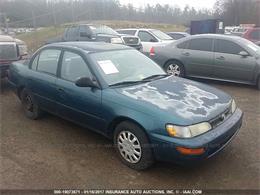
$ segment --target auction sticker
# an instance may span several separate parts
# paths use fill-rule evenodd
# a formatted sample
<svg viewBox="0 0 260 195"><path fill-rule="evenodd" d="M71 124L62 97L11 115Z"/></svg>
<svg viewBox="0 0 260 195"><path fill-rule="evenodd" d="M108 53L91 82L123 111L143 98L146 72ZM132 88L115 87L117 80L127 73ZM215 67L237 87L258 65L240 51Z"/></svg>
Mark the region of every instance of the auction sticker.
<svg viewBox="0 0 260 195"><path fill-rule="evenodd" d="M98 63L101 68L105 74L112 74L119 73L118 69L116 67L111 60L106 60L102 61L98 61Z"/></svg>

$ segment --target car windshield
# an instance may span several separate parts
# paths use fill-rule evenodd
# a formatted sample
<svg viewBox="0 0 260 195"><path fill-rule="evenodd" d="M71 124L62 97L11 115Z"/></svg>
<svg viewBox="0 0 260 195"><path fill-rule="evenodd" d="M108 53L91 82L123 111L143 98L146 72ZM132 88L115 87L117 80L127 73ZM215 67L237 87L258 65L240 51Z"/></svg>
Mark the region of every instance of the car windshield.
<svg viewBox="0 0 260 195"><path fill-rule="evenodd" d="M133 82L141 82L148 78L152 78L156 75L161 76L167 75L162 69L162 68L146 56L135 50L119 50L115 51L110 51L90 54L91 58L95 63L100 73L108 84L109 85L114 85L119 83L126 84Z"/></svg>
<svg viewBox="0 0 260 195"><path fill-rule="evenodd" d="M150 30L150 32L152 32L155 36L161 40L172 40L174 39L165 33L159 30Z"/></svg>
<svg viewBox="0 0 260 195"><path fill-rule="evenodd" d="M0 60L12 60L17 59L17 52L16 45L13 43L7 44L9 43L0 43Z"/></svg>
<svg viewBox="0 0 260 195"><path fill-rule="evenodd" d="M252 50L257 53L260 54L260 47L252 42L246 39L242 39L242 38L238 41L243 44L248 48L251 50Z"/></svg>
<svg viewBox="0 0 260 195"><path fill-rule="evenodd" d="M93 34L105 34L114 35L118 35L118 33L116 31L109 27L101 25L102 26L90 26L90 28L93 32Z"/></svg>

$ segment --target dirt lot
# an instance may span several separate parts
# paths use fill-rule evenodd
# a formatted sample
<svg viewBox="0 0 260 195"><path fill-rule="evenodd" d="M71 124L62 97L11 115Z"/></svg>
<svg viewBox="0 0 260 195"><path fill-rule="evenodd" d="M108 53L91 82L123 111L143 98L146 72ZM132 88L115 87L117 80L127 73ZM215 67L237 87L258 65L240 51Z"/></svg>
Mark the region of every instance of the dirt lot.
<svg viewBox="0 0 260 195"><path fill-rule="evenodd" d="M24 115L20 103L18 99L5 82L2 82L1 97L1 134L0 140L1 144L0 159L0 189L51 189L64 188L69 189L74 188L87 189L108 188L112 189L125 188L137 189L150 188L163 188L172 189L176 188L217 189L260 189L259 183L260 179L260 155L259 151L260 141L260 92L253 87L242 85L213 82L208 83L233 95L236 100L238 105L244 112L244 121L243 126L238 135L224 151L215 157L194 168L185 168L173 164L163 163L158 163L152 168L146 171L138 172L130 169L125 166L118 160L109 140L97 134L54 116L48 115L40 120L34 121L27 119Z"/></svg>

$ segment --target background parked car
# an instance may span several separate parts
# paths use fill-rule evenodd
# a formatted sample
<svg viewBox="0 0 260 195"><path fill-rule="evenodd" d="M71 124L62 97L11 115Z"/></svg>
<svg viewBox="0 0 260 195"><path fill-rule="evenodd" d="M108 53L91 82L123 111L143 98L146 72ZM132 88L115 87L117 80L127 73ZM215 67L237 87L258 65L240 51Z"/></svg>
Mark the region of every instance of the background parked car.
<svg viewBox="0 0 260 195"><path fill-rule="evenodd" d="M138 29L133 28L129 29L121 29L117 30L118 33L123 34L134 35L139 37L141 41L143 48L143 52L146 54L148 54L153 46L163 46L168 44L174 41L172 37L161 31L156 29Z"/></svg>
<svg viewBox="0 0 260 195"><path fill-rule="evenodd" d="M27 52L27 48L26 44L22 41L18 39L15 39L9 36L4 35L0 35L0 70L1 78L7 76L7 71L9 68L10 64L14 61L16 61L22 59L28 54Z"/></svg>
<svg viewBox="0 0 260 195"><path fill-rule="evenodd" d="M168 32L165 34L167 34L175 40L178 40L185 37L189 36L191 35L185 32Z"/></svg>
<svg viewBox="0 0 260 195"><path fill-rule="evenodd" d="M77 24L67 28L62 36L48 40L47 43L63 42L68 41L81 41L102 42L106 42L116 44L123 44L136 48L137 50L141 50L142 49L142 45L140 40L137 36L129 35L121 35L111 28L107 26L103 25L87 24Z"/></svg>
<svg viewBox="0 0 260 195"><path fill-rule="evenodd" d="M251 41L255 43L260 41L260 29L259 27L257 28L249 28L242 36L242 37Z"/></svg>
<svg viewBox="0 0 260 195"><path fill-rule="evenodd" d="M238 26L236 28L235 26L231 32L231 35L238 36L243 36L243 35L247 30L249 28Z"/></svg>
<svg viewBox="0 0 260 195"><path fill-rule="evenodd" d="M239 37L233 36L219 35L210 34L206 35L198 35L187 37L165 47L160 47L154 48L152 53L150 54L151 58L159 64L170 74L181 76L205 78L243 83L253 85L257 85L260 89L260 48L250 41Z"/></svg>

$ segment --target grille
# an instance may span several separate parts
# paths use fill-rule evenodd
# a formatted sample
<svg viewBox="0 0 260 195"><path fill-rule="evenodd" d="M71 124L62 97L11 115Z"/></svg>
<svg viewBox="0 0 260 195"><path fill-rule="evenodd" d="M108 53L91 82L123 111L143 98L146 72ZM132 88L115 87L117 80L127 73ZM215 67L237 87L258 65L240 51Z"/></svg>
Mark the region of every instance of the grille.
<svg viewBox="0 0 260 195"><path fill-rule="evenodd" d="M127 45L135 45L139 44L139 39L135 37L123 37L124 41L126 44Z"/></svg>
<svg viewBox="0 0 260 195"><path fill-rule="evenodd" d="M214 128L223 123L231 114L231 108L229 108L222 113L210 121L210 123L212 127L213 128Z"/></svg>

